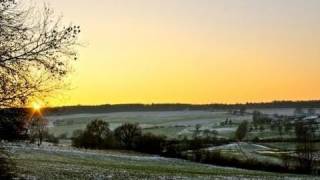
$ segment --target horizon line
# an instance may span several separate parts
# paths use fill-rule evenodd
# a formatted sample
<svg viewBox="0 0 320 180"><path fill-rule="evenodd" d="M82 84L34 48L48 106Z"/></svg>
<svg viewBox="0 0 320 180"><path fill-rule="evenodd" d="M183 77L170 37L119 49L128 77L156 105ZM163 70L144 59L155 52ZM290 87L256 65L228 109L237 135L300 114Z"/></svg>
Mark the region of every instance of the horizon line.
<svg viewBox="0 0 320 180"><path fill-rule="evenodd" d="M45 106L42 108L60 108L64 107L89 106L93 107L94 106L105 106L110 105L108 106L127 105L200 105L198 106L205 105L230 105L228 106L237 105L257 104L269 104L279 102L290 102L294 103L309 102L315 102L319 101L320 103L320 99L313 99L308 100L304 99L305 100L282 100L262 101L251 101L243 102L227 103L221 102L201 103L189 103L177 102L155 103L157 102L151 103L144 103L140 102L132 103L114 103L94 104L78 104L51 106Z"/></svg>

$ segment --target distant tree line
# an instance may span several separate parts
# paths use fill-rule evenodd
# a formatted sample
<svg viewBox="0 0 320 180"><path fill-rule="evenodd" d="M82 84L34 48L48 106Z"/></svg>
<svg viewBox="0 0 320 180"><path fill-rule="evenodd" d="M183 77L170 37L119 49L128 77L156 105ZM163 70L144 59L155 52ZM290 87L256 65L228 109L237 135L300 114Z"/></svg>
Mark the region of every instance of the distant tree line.
<svg viewBox="0 0 320 180"><path fill-rule="evenodd" d="M71 106L48 108L46 109L47 113L53 113L72 114L81 112L102 113L108 112L141 111L171 111L194 110L203 110L207 111L220 110L239 110L243 111L243 109L254 108L320 108L320 100L314 100L310 101L283 101L263 102L259 103L229 104L218 104L220 103L199 105L191 104L178 104L180 103L174 104L121 104L109 105L111 104L92 106L84 106L80 105L76 106Z"/></svg>

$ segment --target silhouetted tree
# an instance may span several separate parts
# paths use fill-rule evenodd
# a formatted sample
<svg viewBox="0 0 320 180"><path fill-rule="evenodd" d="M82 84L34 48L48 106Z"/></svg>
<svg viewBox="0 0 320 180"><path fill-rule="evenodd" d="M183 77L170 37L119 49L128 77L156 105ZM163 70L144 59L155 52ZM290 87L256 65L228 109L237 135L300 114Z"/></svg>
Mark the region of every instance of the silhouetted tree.
<svg viewBox="0 0 320 180"><path fill-rule="evenodd" d="M47 130L48 121L42 117L40 116L33 118L31 122L30 129L30 134L31 142L33 142L37 141L37 145L39 146L41 145L46 134L48 133Z"/></svg>
<svg viewBox="0 0 320 180"><path fill-rule="evenodd" d="M249 127L249 125L248 121L245 121L241 122L237 129L235 133L235 139L237 140L239 149L245 157L247 157L243 150L242 149L240 143L247 135Z"/></svg>
<svg viewBox="0 0 320 180"><path fill-rule="evenodd" d="M127 149L134 149L135 145L135 143L134 145L135 138L140 137L142 134L142 130L139 124L124 123L124 124L114 130L114 133L115 137L118 141L121 147L123 147Z"/></svg>
<svg viewBox="0 0 320 180"><path fill-rule="evenodd" d="M37 96L42 96L58 88L58 83L69 71L70 59L75 59L76 53L73 46L76 44L77 36L80 31L79 26L61 26L59 20L54 17L52 12L49 8L45 8L41 13L37 12L37 16L32 10L34 7L27 9L21 8L19 0L0 0L0 107L9 107L25 105L30 98Z"/></svg>
<svg viewBox="0 0 320 180"><path fill-rule="evenodd" d="M256 128L254 129L258 129L259 124L260 126L261 120L260 122L261 118L261 114L262 116L261 112L257 111L254 111L253 114L253 119L252 117L253 121L252 122L254 127Z"/></svg>
<svg viewBox="0 0 320 180"><path fill-rule="evenodd" d="M58 145L59 143L59 137L57 137L53 134L47 132L47 133L44 134L44 141L51 143L55 144L53 145Z"/></svg>
<svg viewBox="0 0 320 180"><path fill-rule="evenodd" d="M297 140L296 151L300 163L300 167L303 171L307 172L311 172L313 168L316 155L314 144L315 135L315 131L314 127L310 124L301 121L296 123L295 127L295 131Z"/></svg>
<svg viewBox="0 0 320 180"><path fill-rule="evenodd" d="M242 141L246 136L248 132L248 129L249 125L248 121L245 121L241 122L237 129L235 133L235 137L237 141Z"/></svg>
<svg viewBox="0 0 320 180"><path fill-rule="evenodd" d="M109 130L109 125L108 123L101 120L95 119L97 120L95 120L88 124L84 133L84 135L90 137L89 139L91 139L91 143L94 145L92 146L102 144L104 138L110 135L111 133L110 128Z"/></svg>
<svg viewBox="0 0 320 180"><path fill-rule="evenodd" d="M145 133L147 134L144 134L135 138L135 150L146 153L155 154L161 154L164 150L164 146L166 138L165 136L160 136L149 133Z"/></svg>
<svg viewBox="0 0 320 180"><path fill-rule="evenodd" d="M61 81L69 71L70 59L75 59L76 53L73 47L76 43L77 37L80 31L79 26L61 26L58 19L54 18L52 12L49 8L45 8L42 12L33 12L34 7L27 8L21 5L19 0L0 0L0 108L23 106L27 104L29 100L35 97L41 97L61 87Z"/></svg>
<svg viewBox="0 0 320 180"><path fill-rule="evenodd" d="M97 119L89 123L84 131L78 130L76 130L73 134L72 140L72 144L77 147L93 148L98 149L104 149L113 148L115 145L115 140L112 132L109 128L109 123L106 122L102 120Z"/></svg>
<svg viewBox="0 0 320 180"><path fill-rule="evenodd" d="M27 124L28 112L26 109L20 109L16 108L16 109L11 108L9 109L4 109L0 110L0 140L7 140L11 141L23 139L27 138Z"/></svg>
<svg viewBox="0 0 320 180"><path fill-rule="evenodd" d="M83 137L84 132L83 134L84 131L79 129L74 131L73 131L71 139L72 141L72 146L77 147L84 147L83 144L84 135Z"/></svg>

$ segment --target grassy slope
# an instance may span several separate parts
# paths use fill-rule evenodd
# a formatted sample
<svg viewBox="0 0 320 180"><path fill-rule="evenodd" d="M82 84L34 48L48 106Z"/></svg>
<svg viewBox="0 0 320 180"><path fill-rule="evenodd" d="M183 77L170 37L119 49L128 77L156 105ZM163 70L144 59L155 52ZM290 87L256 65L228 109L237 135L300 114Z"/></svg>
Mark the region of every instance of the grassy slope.
<svg viewBox="0 0 320 180"><path fill-rule="evenodd" d="M185 129L188 131L194 129L195 124L200 124L204 127L210 128L215 127L219 127L220 122L226 121L226 118L232 119L234 123L239 123L244 120L250 120L252 116L234 116L224 112L193 111L164 111L162 112L128 112L116 113L94 114L83 114L65 115L53 116L53 115L46 117L51 121L55 121L55 126L48 129L56 135L66 133L71 137L72 132L77 129L81 129L85 128L86 124L95 119L96 118L102 119L109 123L112 129L120 125L125 122L138 123L145 128L150 127L148 128L154 127L152 130L148 129L147 132L152 132L153 130L155 134L167 135L169 131L170 137L177 137L178 133ZM182 125L186 128L181 128Z"/></svg>
<svg viewBox="0 0 320 180"><path fill-rule="evenodd" d="M92 114L83 114L61 115L53 115L46 117L55 125L49 128L49 131L57 136L66 133L70 138L73 131L79 129L84 129L89 122L97 118L101 119L109 123L112 130L125 122L138 123L143 127L145 132L151 132L155 134L168 136L170 138L176 138L180 135L187 136L191 136L196 124L200 124L202 126L202 130L205 129L217 130L220 136L224 137L233 138L234 136L234 132L238 126L238 124L244 120L252 121L252 115L239 116L230 114L226 112L193 111L161 111L157 112L131 112ZM255 130L249 133L247 137L250 139L257 137L262 138L281 138L277 129L271 131L269 127L265 126L266 129L263 131ZM292 138L295 136L293 131L289 133L283 132L283 138ZM231 125L221 126L220 123L225 121L227 118L232 120L233 124ZM269 110L267 113L278 112L275 110Z"/></svg>
<svg viewBox="0 0 320 180"><path fill-rule="evenodd" d="M163 158L153 156L123 152L111 151L92 151L80 150L58 147L46 147L38 148L34 146L24 146L10 145L8 148L13 154L14 159L17 164L19 172L28 178L53 179L217 179L237 179L241 178L248 179L308 179L313 177L270 173L237 169L212 166L190 162L182 160Z"/></svg>

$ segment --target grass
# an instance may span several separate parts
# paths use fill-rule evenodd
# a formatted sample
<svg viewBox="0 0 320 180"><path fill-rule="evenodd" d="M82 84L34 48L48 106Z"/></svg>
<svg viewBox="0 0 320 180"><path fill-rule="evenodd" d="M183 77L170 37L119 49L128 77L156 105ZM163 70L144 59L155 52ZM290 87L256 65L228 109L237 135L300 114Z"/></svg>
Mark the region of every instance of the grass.
<svg viewBox="0 0 320 180"><path fill-rule="evenodd" d="M82 114L50 116L48 118L55 125L48 130L56 135L67 133L70 138L73 131L79 129L84 129L87 123L97 118L109 122L111 130L126 122L135 123L139 123L143 129L143 132L150 132L159 135L164 135L170 138L176 138L180 136L192 136L194 128L199 123L201 126L200 130L210 129L218 131L220 137L234 138L234 133L239 123L244 120L251 120L252 116L240 116L232 115L226 112L190 111L171 111L167 112L129 112L96 114ZM182 179L179 177L187 177L187 179L199 176L203 179L211 179L211 177L229 176L233 177L239 173L241 177L254 177L259 176L258 180L266 176L267 178L277 176L270 173L264 173L252 171L243 171L225 168L211 167L209 171L207 166L198 164L191 163L181 164L176 161L173 166L167 162L156 161L130 162L122 158L115 161L108 158L101 162L101 157L93 160L92 157L84 157L80 158L72 155L66 156L60 154L54 158L62 160L60 161L50 158L46 152L37 152L36 157L44 157L43 159L35 160L30 157L30 162L35 161L34 164L40 163L46 168L53 168L50 172L59 172L53 167L66 166L61 172L65 172L68 176L72 174L69 178L76 177L76 179L85 177L91 179L85 174L82 176L73 175L73 170L69 172L67 167L74 167L75 172L89 172L95 173L91 177L98 176L104 179L109 175L113 177L120 177L124 178L128 176L132 179L138 179L142 178L149 179L159 179L161 177L175 177L172 179ZM296 144L290 143L266 143L262 144L272 148L270 151L259 150L252 146L246 146L242 147L246 152L248 156L253 157L259 161L280 164L282 163L281 159L276 154L280 151L294 150ZM252 139L256 137L265 138L280 138L279 131L267 129L263 131L255 131L249 132L247 138ZM223 150L223 155L240 159L243 155L238 152L238 148ZM225 121L227 118L232 120L232 125L222 126L220 123ZM294 133L284 133L286 138L294 136ZM18 158L22 164L28 162ZM35 171L29 173L42 176ZM316 144L319 151L320 145ZM288 176L291 180L293 176ZM62 173L61 177L65 177ZM28 152L32 154L35 152Z"/></svg>
<svg viewBox="0 0 320 180"><path fill-rule="evenodd" d="M277 148L283 150L287 150L292 151L296 149L297 144L293 142L274 142L270 143L260 143L271 147ZM314 146L315 150L320 151L320 142L316 142L315 144L314 142Z"/></svg>
<svg viewBox="0 0 320 180"><path fill-rule="evenodd" d="M224 156L230 158L235 158L241 160L247 160L247 158L256 160L262 162L266 162L274 164L281 165L282 164L282 160L278 157L273 155L278 153L278 149L271 148L267 146L265 146L258 144L247 143L241 142L239 147L238 143L233 143L225 145L218 146L210 148L207 149L211 151L219 150L222 154ZM245 157L243 153L246 153L244 154L248 157ZM240 151L240 147L241 149L243 151Z"/></svg>
<svg viewBox="0 0 320 180"><path fill-rule="evenodd" d="M169 138L173 138L177 137L177 134L186 128L184 127L156 127L154 128L148 128L143 130L144 133L148 133L148 132L158 135L163 135Z"/></svg>
<svg viewBox="0 0 320 180"><path fill-rule="evenodd" d="M165 111L161 112L127 112L115 113L93 114L85 114L63 115L53 115L46 117L55 125L48 130L56 135L67 133L69 137L71 136L73 131L78 129L82 129L91 121L97 118L101 119L109 123L112 130L113 129L125 122L135 123L139 123L143 128L146 128L146 132L154 132L158 134L162 134L167 135L172 138L176 138L180 135L184 135L180 132L185 132L189 135L189 130L193 128L195 125L199 124L204 127L207 127L211 129L218 128L220 127L220 123L226 120L227 118L232 119L233 122L237 124L244 120L250 120L252 116L234 116L225 112L194 111ZM229 132L225 133L229 136L231 136Z"/></svg>
<svg viewBox="0 0 320 180"><path fill-rule="evenodd" d="M7 147L13 154L14 160L17 164L18 170L25 178L50 179L218 179L237 179L241 178L248 179L317 179L310 176L304 176L283 174L279 174L263 172L213 166L181 160L164 158L142 154L130 153L125 152L105 151L83 150L58 147L46 147L38 148L34 146L29 146L11 145Z"/></svg>

